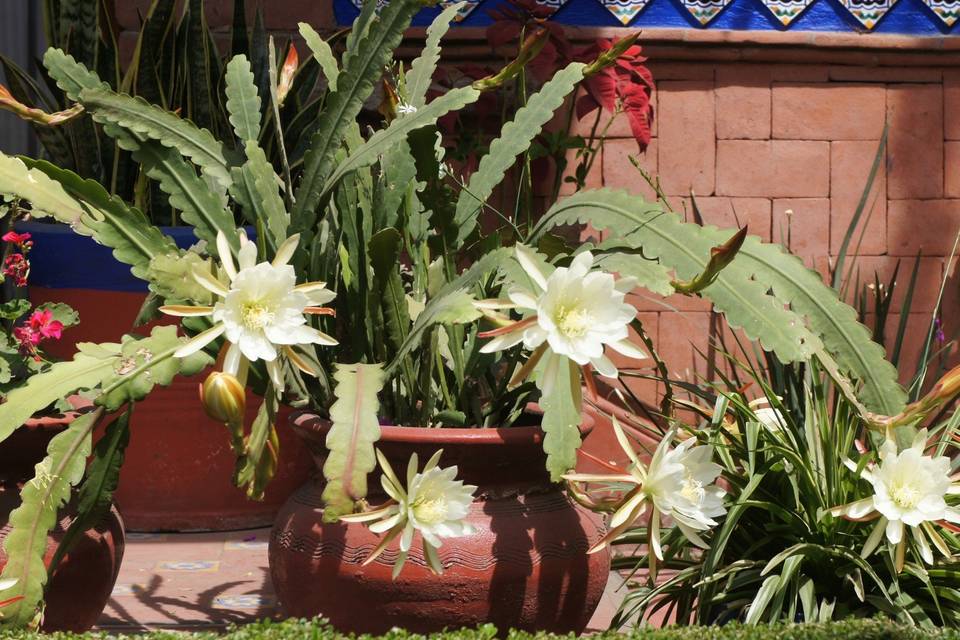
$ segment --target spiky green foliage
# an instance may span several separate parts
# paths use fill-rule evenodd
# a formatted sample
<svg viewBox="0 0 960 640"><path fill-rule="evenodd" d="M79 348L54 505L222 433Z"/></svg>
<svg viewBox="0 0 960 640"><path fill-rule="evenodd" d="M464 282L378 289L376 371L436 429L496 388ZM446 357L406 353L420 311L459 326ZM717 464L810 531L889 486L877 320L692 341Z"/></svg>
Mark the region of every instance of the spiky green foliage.
<svg viewBox="0 0 960 640"><path fill-rule="evenodd" d="M409 72L405 75L406 97L408 104L418 109L426 104L427 93L440 60L441 52L440 42L449 29L452 22L466 3L458 2L449 5L436 17L427 29L424 47L420 54L412 63Z"/></svg>
<svg viewBox="0 0 960 640"><path fill-rule="evenodd" d="M229 113L230 121L238 138L245 142L258 140L260 132L261 102L257 92L254 75L249 62L245 56L240 55L235 57L226 65L226 84L225 91L227 98L226 106Z"/></svg>
<svg viewBox="0 0 960 640"><path fill-rule="evenodd" d="M757 237L748 237L736 257L702 293L724 314L728 322L786 362L807 360L822 344L844 370L862 383L862 400L873 411L889 415L897 414L903 407L905 395L897 381L895 369L885 358L882 348L871 340L870 332L857 321L855 311L839 300L835 291L823 283L820 277L779 246L761 242ZM679 278L688 279L702 272L709 263L711 249L729 239L730 232L683 222L677 214L624 192L603 190L579 193L553 206L533 230L531 238L535 241L552 228L566 224L589 223L598 230L610 230L620 240L631 242L647 256L674 270Z"/></svg>
<svg viewBox="0 0 960 640"><path fill-rule="evenodd" d="M504 125L498 138L491 143L489 152L481 159L477 172L472 175L466 188L461 192L457 201L454 222L458 242L464 241L475 229L479 213L496 186L500 184L518 156L525 152L568 95L572 92L582 79L585 65L581 63L571 63L546 82L539 92L530 97L525 106L519 109L513 119Z"/></svg>
<svg viewBox="0 0 960 640"><path fill-rule="evenodd" d="M294 230L310 229L316 219L316 210L324 194L324 186L334 166L335 156L349 128L355 121L365 100L369 96L394 50L400 42L404 31L421 5L417 0L398 0L387 5L366 35L347 50L342 65L342 70L337 79L336 90L330 93L319 127L312 137L309 150L304 157L304 167L302 179L296 193L296 203L291 213Z"/></svg>

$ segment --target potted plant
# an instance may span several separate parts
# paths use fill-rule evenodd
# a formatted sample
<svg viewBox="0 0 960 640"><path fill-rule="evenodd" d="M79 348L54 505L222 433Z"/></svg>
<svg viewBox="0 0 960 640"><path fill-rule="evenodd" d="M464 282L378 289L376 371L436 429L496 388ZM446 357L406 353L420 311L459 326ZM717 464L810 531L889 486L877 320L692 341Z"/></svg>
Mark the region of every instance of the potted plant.
<svg viewBox="0 0 960 640"><path fill-rule="evenodd" d="M46 515L55 519L50 532L28 535L10 528L22 515L43 499L47 487L43 480L34 478L35 466L43 460L48 446L63 447L66 433L73 423L91 420L90 403L79 396L63 399L54 399L25 419L15 432L0 443L0 566L10 575L18 573L18 564L29 557L22 551L29 546L39 547L43 553L38 571L46 573L38 588L45 589L47 606L40 625L46 631L85 631L95 623L110 596L123 555L124 541L123 524L107 493L91 504L89 491L59 496L68 503L60 516L54 512ZM15 201L0 204L0 260L3 264L0 300L0 404L16 389L23 387L31 375L44 372L52 366L45 347L60 340L64 329L77 325L78 315L64 304L31 305L23 296L30 271L31 253L37 242L28 234L12 230L12 222L22 211ZM70 550L69 556L56 552L63 541L63 551ZM16 604L20 596L14 596L6 605ZM55 468L45 468L48 474L58 473ZM5 581L6 589L17 581Z"/></svg>
<svg viewBox="0 0 960 640"><path fill-rule="evenodd" d="M544 34L533 32L504 70L426 101L427 89L440 57L440 39L459 7L446 7L431 26L425 50L409 67L388 65L420 2L395 0L376 13L376 3L368 2L347 40L342 62L308 25L300 29L330 85L295 183L286 163L275 172L260 146L260 104L249 62L237 55L225 67L226 104L242 156L229 154L212 133L168 111L109 89L88 69L54 49L46 54L47 69L65 91L197 220L194 230L206 245L181 251L135 208L48 162L0 157L0 190L30 201L32 216L51 216L99 239L161 292L163 313L181 317L186 339L161 326L149 337L126 336L120 345L85 346L74 362L33 377L31 384L67 393L82 386L104 411L136 402L183 370L195 371L216 357L220 365L204 383L202 401L209 414L226 423L238 462L235 481L259 497L276 468L280 404L309 408L292 421L323 467L323 481L306 485L287 505L272 535L274 581L288 610L332 615L338 594L369 589L364 611L343 611L342 627L382 629L398 620L422 628L494 620L502 626L580 630L599 598L607 570L606 558L584 552L604 535L600 520L563 496L557 483L574 467L580 442L591 422L582 418L581 384L592 394L595 375L617 376L613 355L636 359L643 353L627 339L630 330L645 335L625 295L634 287L709 297L727 318L785 361L806 361L817 349L833 355L840 369L865 382L861 401L880 410L901 401L895 374L851 309L794 257L745 233L687 224L658 204L610 190L584 191L555 203L537 220L530 211L488 211L488 199L569 94L633 47L636 38L621 39L589 62L571 62L525 99L466 180L451 174L435 127L439 118L465 107L519 73L542 45ZM356 120L363 104L388 68L384 125L364 136ZM38 398L23 392L0 406L0 423L32 408ZM607 236L603 241L571 241L564 229L587 222ZM264 397L252 422L245 421L246 386ZM237 229L229 202L256 227L256 241ZM179 278L155 267L175 254ZM486 212L502 222L492 231L478 224ZM296 601L308 579L318 599ZM21 615L37 604L34 597L12 605ZM0 596L18 595L31 582L22 580ZM416 601L420 618L413 622L404 602ZM443 570L445 581L426 582L427 573ZM461 592L470 603L440 605ZM70 375L77 362L91 369L82 376Z"/></svg>
<svg viewBox="0 0 960 640"><path fill-rule="evenodd" d="M250 501L229 481L235 460L221 430L193 400L203 376L179 378L139 406L134 423L135 430L116 497L123 504L127 528L137 531L174 530L224 530L268 526L288 494L308 477L310 458L297 438L284 434L281 444L288 452L277 471L276 481L261 501ZM120 60L113 1L83 19L73 14L61 16L56 4L44 4L46 39L82 64L98 70L111 89L125 91L182 114L199 125L220 133L229 131L229 115L217 95L225 61L216 48L199 2L186 3L180 11L174 0L153 0L145 12L131 60ZM107 342L149 320L157 299L145 280L95 239L48 220L20 220L17 229L36 239L29 299L36 305L54 302L69 304L87 320L48 351L56 357L70 358L79 342ZM51 163L103 184L111 195L136 203L137 207L183 250L198 242L192 230L193 219L169 202L159 183L140 170L130 151L119 146L52 81L39 84L13 62L0 56L10 89L0 91L0 105L30 122ZM265 91L272 67L287 94L279 102L283 130L296 137L298 125L308 123L311 107L307 104L317 79L317 61L310 59L300 66L295 46L289 44L279 66L272 58L274 47L266 32L259 8L252 28L248 29L244 1L234 2L232 53L246 53L254 62L252 68L259 91ZM260 108L268 131L263 146L275 152L277 144L267 101ZM154 268L176 270L173 259ZM152 445L161 436L167 444L161 450ZM151 468L164 468L164 473L145 472Z"/></svg>

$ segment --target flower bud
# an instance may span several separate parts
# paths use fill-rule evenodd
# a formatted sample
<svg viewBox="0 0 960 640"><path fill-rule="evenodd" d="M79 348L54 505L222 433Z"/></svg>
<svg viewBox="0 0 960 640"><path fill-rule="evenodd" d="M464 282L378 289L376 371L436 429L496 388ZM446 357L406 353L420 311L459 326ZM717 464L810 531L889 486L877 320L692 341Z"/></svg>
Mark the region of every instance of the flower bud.
<svg viewBox="0 0 960 640"><path fill-rule="evenodd" d="M206 379L200 387L200 399L205 411L209 417L220 422L231 424L242 422L245 413L246 393L244 387L235 376L224 372L214 371Z"/></svg>

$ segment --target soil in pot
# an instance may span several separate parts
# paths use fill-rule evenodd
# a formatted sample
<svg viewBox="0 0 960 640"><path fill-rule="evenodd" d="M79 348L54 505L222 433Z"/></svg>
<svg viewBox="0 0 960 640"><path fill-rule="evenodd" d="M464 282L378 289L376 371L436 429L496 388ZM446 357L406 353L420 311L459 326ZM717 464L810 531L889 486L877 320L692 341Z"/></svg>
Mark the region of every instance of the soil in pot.
<svg viewBox="0 0 960 640"><path fill-rule="evenodd" d="M115 507L110 512L99 525L80 536L71 550L63 559L49 580L46 592L46 606L42 629L47 632L58 631L81 632L90 629L97 621L109 599L119 571L124 549L124 531L123 522ZM33 476L35 464L41 461L45 454L47 444L53 436L65 429L74 416L67 416L31 420L0 444L0 568L6 565L7 558L2 550L2 543L9 531L9 515L20 503L19 493L23 484ZM48 564L52 559L58 543L69 527L76 512L74 505L68 504L60 513L60 517L54 529L48 537L44 561Z"/></svg>
<svg viewBox="0 0 960 640"><path fill-rule="evenodd" d="M444 450L441 466L458 465L458 477L479 487L468 518L477 530L474 535L446 540L438 552L445 571L442 577L432 575L423 556L419 533L401 575L393 581L390 574L398 550L393 546L368 566L360 566L380 539L363 525L322 522L322 483L318 478L306 484L284 505L273 528L270 546L270 569L282 610L289 617L325 616L341 631L382 633L395 626L423 633L493 622L502 632L510 628L580 633L600 601L611 564L608 550L587 556L587 550L605 534L603 519L569 500L558 486L548 482L541 445L542 433L537 426L505 429L430 429L383 426L379 447L396 468L405 468L410 454L416 451L423 462L439 447ZM315 416L304 414L294 417L294 429L306 440L319 468L325 456L324 439L330 424ZM370 474L370 503L385 502L377 474Z"/></svg>

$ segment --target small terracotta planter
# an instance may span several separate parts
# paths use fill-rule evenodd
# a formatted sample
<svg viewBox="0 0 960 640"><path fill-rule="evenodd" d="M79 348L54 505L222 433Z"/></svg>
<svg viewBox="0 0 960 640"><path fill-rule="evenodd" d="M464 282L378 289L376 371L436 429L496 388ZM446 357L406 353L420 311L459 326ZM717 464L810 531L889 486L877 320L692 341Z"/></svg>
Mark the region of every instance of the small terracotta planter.
<svg viewBox="0 0 960 640"><path fill-rule="evenodd" d="M130 531L219 531L270 526L283 502L309 477L312 464L303 442L293 434L288 425L289 407L280 407L277 423L280 446L279 465L262 501L252 501L232 481L236 460L226 427L205 415L199 399L198 387L209 371L205 371L194 377L176 377L170 386L156 388L147 399L138 404L131 421L131 438L115 497ZM248 392L246 424L252 424L262 399Z"/></svg>
<svg viewBox="0 0 960 640"><path fill-rule="evenodd" d="M131 420L131 438L115 499L123 510L126 526L130 531L193 531L241 529L270 526L283 502L310 475L311 461L300 440L287 430L285 417L280 418L281 463L263 501L251 501L231 481L236 463L225 427L206 416L198 400L198 386L209 371L190 377L177 376L170 386L155 389L145 401L139 402ZM43 344L50 354L63 359L73 358L77 342L116 342L125 333L130 333L147 291L146 284L132 275L128 266L114 259L111 249L75 233L64 224L18 223L18 230L31 232L36 245L31 253L30 300L35 304L64 301L80 313L80 324L65 331L61 340ZM196 242L191 227L161 227L183 248ZM247 424L251 424L261 400L249 395ZM160 318L155 324L176 322L171 318ZM136 330L148 333L151 325Z"/></svg>
<svg viewBox="0 0 960 640"><path fill-rule="evenodd" d="M426 565L418 533L403 571L396 581L391 579L392 562L398 553L393 546L367 567L360 565L380 539L363 525L322 522L322 477L305 484L283 507L271 532L270 569L282 610L288 616L303 617L324 616L341 631L383 633L395 626L422 633L492 623L504 632L510 628L581 633L601 599L611 565L608 550L588 556L586 552L606 532L601 518L567 499L560 486L550 483L544 467L543 432L536 426L499 429L434 429L384 426L378 446L396 468L405 469L409 455L416 451L423 462L440 447L444 451L440 466L458 465L460 478L479 487L468 518L478 531L472 536L445 540L438 553L445 570L442 577L433 576ZM320 469L326 456L325 439L330 423L314 415L294 415L292 428L305 439ZM385 500L376 471L369 479L370 503L377 504ZM585 417L584 434L592 429L592 419Z"/></svg>
<svg viewBox="0 0 960 640"><path fill-rule="evenodd" d="M96 623L111 595L119 570L124 550L124 523L115 507L98 526L82 534L50 578L46 590L46 606L42 629L46 632L58 631L81 632L88 630ZM7 558L1 546L10 529L8 522L10 512L20 504L20 488L34 475L34 466L45 457L47 444L54 436L67 428L77 414L34 419L29 421L0 444L0 569L5 566ZM60 513L60 518L47 540L45 563L52 561L58 543L69 527L76 512L74 504L68 504Z"/></svg>

